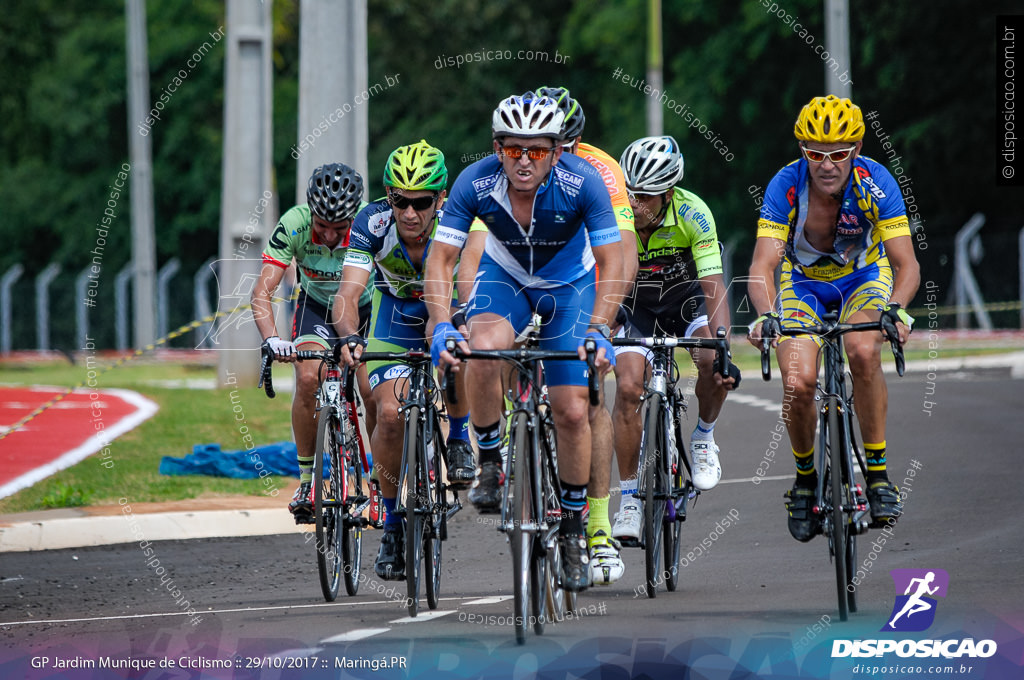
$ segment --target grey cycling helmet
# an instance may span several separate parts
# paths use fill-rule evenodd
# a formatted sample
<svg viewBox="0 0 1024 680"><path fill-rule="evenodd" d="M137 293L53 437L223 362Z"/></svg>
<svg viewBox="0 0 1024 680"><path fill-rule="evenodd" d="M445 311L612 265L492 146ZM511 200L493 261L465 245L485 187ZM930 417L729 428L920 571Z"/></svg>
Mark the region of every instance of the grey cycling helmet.
<svg viewBox="0 0 1024 680"><path fill-rule="evenodd" d="M494 111L492 121L493 138L498 139L506 136L525 137L548 137L561 141L564 114L555 100L547 97L537 97L532 91L520 96L512 96L502 101Z"/></svg>
<svg viewBox="0 0 1024 680"><path fill-rule="evenodd" d="M658 137L645 137L632 142L623 153L620 162L628 190L635 193L658 194L671 190L684 177L684 158L675 139L669 135Z"/></svg>
<svg viewBox="0 0 1024 680"><path fill-rule="evenodd" d="M572 98L568 89L564 87L540 87L535 92L538 97L547 97L553 99L557 102L565 117L562 130L562 137L566 140L572 140L581 136L585 125L585 116L582 107L577 100Z"/></svg>
<svg viewBox="0 0 1024 680"><path fill-rule="evenodd" d="M307 188L307 201L312 214L327 222L333 223L353 218L358 211L363 194L363 180L355 170L341 163L332 163L318 167L311 176Z"/></svg>

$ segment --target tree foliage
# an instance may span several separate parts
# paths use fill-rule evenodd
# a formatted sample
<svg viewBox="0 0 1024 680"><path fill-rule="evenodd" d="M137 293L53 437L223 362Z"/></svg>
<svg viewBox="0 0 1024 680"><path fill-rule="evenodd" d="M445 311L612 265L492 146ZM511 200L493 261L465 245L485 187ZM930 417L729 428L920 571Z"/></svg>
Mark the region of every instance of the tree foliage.
<svg viewBox="0 0 1024 680"><path fill-rule="evenodd" d="M566 85L582 103L588 117L584 138L617 157L630 141L645 134L646 94L629 84L646 78L646 1L556 3L460 0L368 0L369 82L400 73L400 85L371 99L368 194L376 195L385 158L394 147L424 138L445 151L452 176L490 149L490 114L499 98L542 85ZM18 261L34 274L52 260L63 264L68 276L86 266L116 172L128 158L128 135L138 122L126 120L125 4L119 0L42 0L13 4L0 14L0 67L6 91L0 101L0 201L0 273ZM951 235L976 210L988 214L987 233L1007 244L986 255L997 271L1016 268L1012 233L1021 227L1020 189L996 187L996 14L1013 14L1014 3L968 4L947 0L925 3L887 3L864 0L850 5L853 98L867 112L873 111L908 174L931 248L918 252L927 268L938 270L948 258ZM824 64L812 45L760 0L729 4L712 0L663 0L664 91L678 109L663 109L665 132L678 138L686 156L686 186L702 196L714 212L723 238L744 254L752 246L756 209L753 194L796 154L791 125L801 105L824 90ZM158 264L179 256L189 272L218 250L225 43L209 36L225 24L225 5L217 0L147 2L151 102L155 100L204 41L212 47L172 95L151 131ZM274 158L278 194L287 209L297 180L289 151L296 138L299 2L290 0L274 3ZM105 283L130 259L129 191L121 193L104 256ZM825 37L822 0L789 0L780 11L797 19L819 45ZM889 163L876 132L869 128L864 153ZM998 298L1013 297L1012 287L997 276Z"/></svg>

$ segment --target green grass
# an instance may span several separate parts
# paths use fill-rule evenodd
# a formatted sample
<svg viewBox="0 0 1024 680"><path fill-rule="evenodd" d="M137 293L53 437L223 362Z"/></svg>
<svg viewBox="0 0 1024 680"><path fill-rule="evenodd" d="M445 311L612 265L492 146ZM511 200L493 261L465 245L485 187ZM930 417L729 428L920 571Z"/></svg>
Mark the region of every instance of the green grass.
<svg viewBox="0 0 1024 680"><path fill-rule="evenodd" d="M148 381L190 378L215 378L214 368L205 366L158 363L122 366L98 377L99 388L120 387L135 389L159 405L159 410L152 418L110 443L107 468L99 451L83 461L9 497L0 500L0 514L88 504L116 504L121 497L134 502L162 501L239 494L261 496L269 489L282 488L293 480L268 476L269 487L261 479L243 480L203 476L163 476L157 471L162 456L183 457L191 453L195 444L220 443L224 450L244 448L232 407L242 406L245 421L257 445L291 440L290 394L284 392L272 401L256 388L240 388L233 405L228 389L177 389L147 386ZM71 366L66 362L48 362L43 364L23 365L0 364L0 384L38 384L71 386L86 378L85 368ZM283 371L275 371L275 376L284 377L288 368L283 366Z"/></svg>

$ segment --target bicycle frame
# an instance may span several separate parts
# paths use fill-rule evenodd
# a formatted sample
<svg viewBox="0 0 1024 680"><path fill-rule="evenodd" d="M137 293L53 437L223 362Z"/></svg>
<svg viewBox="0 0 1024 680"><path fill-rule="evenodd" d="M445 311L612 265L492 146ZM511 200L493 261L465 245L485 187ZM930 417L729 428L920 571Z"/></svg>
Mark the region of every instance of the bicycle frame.
<svg viewBox="0 0 1024 680"><path fill-rule="evenodd" d="M856 553L856 536L866 532L870 524L864 519L869 509L861 484L855 483L855 458L863 475L867 473L866 464L857 448L853 427L853 395L847 395L843 342L841 337L848 332L884 332L882 322L840 323L837 310L824 315L822 324L798 328L782 328L782 334L788 336L815 335L821 339L819 354L824 370L824 378L818 381L815 399L820 402L817 459L818 478L813 513L819 517L823 534L827 535L830 557L835 562L838 604L841 621L846 621L849 612L857 610L855 587L851 587ZM898 374L903 376L905 365L902 347L894 340L889 340ZM770 381L770 339L765 339L762 345L762 377Z"/></svg>
<svg viewBox="0 0 1024 680"><path fill-rule="evenodd" d="M641 346L651 350L651 377L646 381L641 404L643 429L641 434L637 492L634 496L644 502L643 538L646 567L646 591L649 598L656 597L658 582L663 579L667 589L673 592L677 586L680 522L686 520L687 502L700 493L692 484L692 469L676 410L684 407L682 394L675 384L678 377L674 356L675 347L712 349L716 351L718 367L728 366L729 351L724 328L720 328L716 338L677 338L670 336L638 338L615 338L614 346ZM664 570L659 572L659 560L664 549ZM680 458L687 472L685 480L679 467Z"/></svg>

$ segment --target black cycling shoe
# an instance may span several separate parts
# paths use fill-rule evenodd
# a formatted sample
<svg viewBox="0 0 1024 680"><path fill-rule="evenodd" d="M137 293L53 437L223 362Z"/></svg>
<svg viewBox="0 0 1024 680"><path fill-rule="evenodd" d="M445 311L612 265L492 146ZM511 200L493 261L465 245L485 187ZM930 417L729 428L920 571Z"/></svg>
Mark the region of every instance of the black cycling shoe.
<svg viewBox="0 0 1024 680"><path fill-rule="evenodd" d="M902 514L903 508L898 488L888 480L871 482L867 490L867 497L869 502L872 521L871 528L877 528L893 523Z"/></svg>
<svg viewBox="0 0 1024 680"><path fill-rule="evenodd" d="M589 571L589 555L585 535L560 535L558 539L561 553L561 568L560 579L562 588L571 592L580 592L586 590L590 584Z"/></svg>
<svg viewBox="0 0 1024 680"><path fill-rule="evenodd" d="M499 512L504 478L501 462L484 462L477 472L476 480L469 492L468 497L480 513L494 513Z"/></svg>
<svg viewBox="0 0 1024 680"><path fill-rule="evenodd" d="M475 465L473 449L468 440L456 439L448 443L447 473L449 485L456 489L464 489L469 487L475 476Z"/></svg>
<svg viewBox="0 0 1024 680"><path fill-rule="evenodd" d="M312 483L308 482L301 482L288 506L296 524L311 524L315 522L313 511Z"/></svg>
<svg viewBox="0 0 1024 680"><path fill-rule="evenodd" d="M400 523L393 525L385 525L377 558L375 564L374 569L377 576L384 580L405 580L405 547L404 525Z"/></svg>
<svg viewBox="0 0 1024 680"><path fill-rule="evenodd" d="M813 512L816 494L814 489L795 484L792 489L784 494L788 500L786 505L788 513L788 527L791 534L796 540L803 542L809 541L821 531L820 521Z"/></svg>

